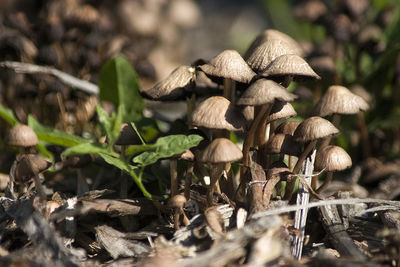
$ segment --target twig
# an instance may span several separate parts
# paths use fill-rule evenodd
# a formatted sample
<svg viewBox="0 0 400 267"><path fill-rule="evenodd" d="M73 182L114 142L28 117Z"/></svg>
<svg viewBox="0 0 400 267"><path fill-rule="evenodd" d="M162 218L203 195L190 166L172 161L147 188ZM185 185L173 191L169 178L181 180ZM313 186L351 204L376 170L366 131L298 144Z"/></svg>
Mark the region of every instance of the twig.
<svg viewBox="0 0 400 267"><path fill-rule="evenodd" d="M56 69L52 67L35 65L33 64L11 61L0 61L0 67L3 67L13 69L15 72L20 73L37 74L35 73L44 74L48 74L53 76L57 78L62 82L69 86L83 91L89 94L97 95L99 92L98 86L90 82L83 80L77 78L71 75Z"/></svg>
<svg viewBox="0 0 400 267"><path fill-rule="evenodd" d="M257 213L251 216L252 219L254 219L266 216L277 215L285 213L292 212L303 209L307 208L308 209L316 207L324 206L329 205L352 205L362 203L373 203L391 205L395 209L400 210L400 201L395 201L379 199L365 198L366 199L356 198L349 198L347 199L343 199L323 200L310 203L306 205L291 205L283 207Z"/></svg>

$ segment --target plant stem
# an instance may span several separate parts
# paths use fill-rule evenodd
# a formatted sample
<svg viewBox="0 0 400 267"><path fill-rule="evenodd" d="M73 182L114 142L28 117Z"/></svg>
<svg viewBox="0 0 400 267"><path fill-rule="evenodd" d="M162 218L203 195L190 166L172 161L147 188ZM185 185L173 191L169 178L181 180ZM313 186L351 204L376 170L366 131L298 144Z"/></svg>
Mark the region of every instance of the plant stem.
<svg viewBox="0 0 400 267"><path fill-rule="evenodd" d="M144 167L141 167L141 169L139 175L139 177L134 170L135 169L131 169L129 172L130 175L145 197L151 199L155 199L156 197L152 195L152 194L147 191L142 182L141 179L143 173Z"/></svg>

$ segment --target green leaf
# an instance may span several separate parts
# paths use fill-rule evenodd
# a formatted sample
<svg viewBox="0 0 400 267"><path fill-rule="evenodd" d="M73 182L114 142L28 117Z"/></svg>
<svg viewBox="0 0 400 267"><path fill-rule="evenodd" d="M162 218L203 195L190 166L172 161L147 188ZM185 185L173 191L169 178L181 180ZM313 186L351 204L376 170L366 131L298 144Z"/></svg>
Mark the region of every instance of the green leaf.
<svg viewBox="0 0 400 267"><path fill-rule="evenodd" d="M130 165L129 165L119 157L114 157L107 153L99 153L99 157L100 155L107 163L116 167L130 174L130 173L132 169Z"/></svg>
<svg viewBox="0 0 400 267"><path fill-rule="evenodd" d="M50 143L68 147L74 146L80 144L90 142L87 139L71 134L49 127L40 124L32 115L28 115L28 124L35 132L40 140Z"/></svg>
<svg viewBox="0 0 400 267"><path fill-rule="evenodd" d="M154 149L157 147L153 144L149 145L131 145L127 147L125 151L125 155L129 157L130 156L132 156L141 152L143 152L149 150Z"/></svg>
<svg viewBox="0 0 400 267"><path fill-rule="evenodd" d="M96 143L97 144L89 143L84 143L74 146L70 147L63 152L62 155L63 156L77 155L90 154L98 155L101 153L107 154L118 157L118 154L114 152L110 152L110 151L106 149L105 145Z"/></svg>
<svg viewBox="0 0 400 267"><path fill-rule="evenodd" d="M139 87L140 87L137 74L128 61L124 57L120 56L107 62L106 62L100 72L99 80L100 100L108 101L112 103L117 107L124 106L123 122L138 121L141 117L144 105L143 100L139 92Z"/></svg>
<svg viewBox="0 0 400 267"><path fill-rule="evenodd" d="M182 153L188 149L197 145L198 145L203 138L198 135L188 135L190 136L182 135L172 135L164 137L158 138L155 144L156 148L155 151L147 151L142 153L134 158L132 161L140 165L146 166L154 163L159 159L172 157L174 155L178 155Z"/></svg>
<svg viewBox="0 0 400 267"><path fill-rule="evenodd" d="M0 104L0 117L4 119L6 122L13 126L20 123L16 117L15 116L12 110L7 108Z"/></svg>

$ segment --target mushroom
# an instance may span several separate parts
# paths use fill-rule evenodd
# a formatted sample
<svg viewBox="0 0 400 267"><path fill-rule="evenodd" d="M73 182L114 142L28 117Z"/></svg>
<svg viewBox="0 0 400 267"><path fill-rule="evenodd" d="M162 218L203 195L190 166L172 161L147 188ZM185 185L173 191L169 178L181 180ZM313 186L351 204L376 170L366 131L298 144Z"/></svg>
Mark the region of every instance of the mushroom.
<svg viewBox="0 0 400 267"><path fill-rule="evenodd" d="M187 103L187 118L190 119L194 104L195 99L195 95L193 91L194 85L194 81L196 78L196 72L195 67L183 65L176 68L169 76L162 80L158 82L152 87L141 91L141 93L153 100L162 101L173 101L186 98ZM192 122L188 121L189 128Z"/></svg>
<svg viewBox="0 0 400 267"><path fill-rule="evenodd" d="M277 120L292 117L297 115L297 113L289 102L283 101L276 99L271 109L270 113L266 116L264 116L258 128L258 132L256 133L258 138L258 144L260 149L258 154L259 160L267 168L269 164L269 158L265 159L266 152L264 149L269 136L273 133L274 129L274 122ZM266 134L267 124L270 127L268 137Z"/></svg>
<svg viewBox="0 0 400 267"><path fill-rule="evenodd" d="M225 136L226 134L219 130L238 131L243 131L246 126L246 120L243 115L238 108L233 105L229 100L223 97L219 96L214 96L208 98L199 104L192 114L192 122L194 126L200 127L204 127L213 130L213 136L216 137Z"/></svg>
<svg viewBox="0 0 400 267"><path fill-rule="evenodd" d="M355 114L361 111L369 110L369 104L361 97L352 93L350 90L343 86L334 85L330 86L322 98L321 98L313 109L312 114L316 116L324 117L326 116L333 115L332 122L335 127L338 127L340 120L340 114ZM325 140L321 146L325 146L329 144L330 138Z"/></svg>
<svg viewBox="0 0 400 267"><path fill-rule="evenodd" d="M282 85L287 88L292 80L305 79L320 79L320 76L314 72L314 71L307 63L304 59L297 55L293 54L288 54L277 57L260 73L261 76L280 81L283 81Z"/></svg>
<svg viewBox="0 0 400 267"><path fill-rule="evenodd" d="M200 161L203 162L208 163L210 167L210 184L207 191L207 199L210 206L214 206L213 196L214 188L224 171L230 169L230 163L242 159L243 155L241 150L238 147L238 146L228 139L224 138L217 138L212 141L205 149L200 157Z"/></svg>
<svg viewBox="0 0 400 267"><path fill-rule="evenodd" d="M343 148L336 146L332 146L328 145L318 150L315 160L314 167L315 171L320 171L324 170L327 172L326 175L325 180L321 186L315 191L318 193L320 193L326 189L332 180L333 172L340 171L350 168L352 164L351 158L348 154Z"/></svg>
<svg viewBox="0 0 400 267"><path fill-rule="evenodd" d="M126 157L125 154L126 147L130 145L137 145L142 143L141 139L131 125L126 123L122 123L120 127L121 130L119 135L117 139L114 144L114 145L121 146L121 156L124 161ZM128 194L128 178L125 173L122 171L120 173L121 178L120 191L120 197L122 198L126 198Z"/></svg>
<svg viewBox="0 0 400 267"><path fill-rule="evenodd" d="M13 146L15 146L21 148L20 154L21 153L29 153L33 152L31 148L39 144L39 141L37 136L35 132L28 126L23 124L19 124L14 126L10 129L10 130L7 137L7 141L8 145Z"/></svg>
<svg viewBox="0 0 400 267"><path fill-rule="evenodd" d="M282 123L275 129L274 133L277 134L281 134L279 133L293 135L300 122L294 121L286 121ZM293 156L289 155L288 166L290 170L293 170Z"/></svg>
<svg viewBox="0 0 400 267"><path fill-rule="evenodd" d="M178 173L177 168L178 160L185 160L189 162L189 165L186 173L185 186L185 197L188 198L190 197L190 187L192 179L193 173L193 167L194 155L190 150L186 150L186 151L178 155L175 155L170 158L170 169L171 197L172 197L178 194Z"/></svg>
<svg viewBox="0 0 400 267"><path fill-rule="evenodd" d="M224 97L228 99L228 100L232 100L232 81L243 83L250 83L256 74L249 66L240 55L237 51L233 50L225 50L210 60L210 62L199 66L199 69L205 73L209 76L216 77L217 79L224 78Z"/></svg>
<svg viewBox="0 0 400 267"><path fill-rule="evenodd" d="M254 141L257 129L263 121L263 118L268 116L276 98L285 101L292 101L297 97L290 93L282 86L271 80L263 79L259 79L252 84L243 94L237 101L237 105L245 105L260 106L259 110L256 115L245 138L243 146L243 165L248 167L249 160L248 155L250 148L254 143ZM242 174L243 177L243 171Z"/></svg>
<svg viewBox="0 0 400 267"><path fill-rule="evenodd" d="M187 201L187 200L183 195L177 194L179 195L175 195L169 199L168 203L168 207L172 208L174 213L173 216L174 223L174 227L175 229L179 229L181 225L182 224L186 226L190 223L184 211L184 206Z"/></svg>
<svg viewBox="0 0 400 267"><path fill-rule="evenodd" d="M272 61L277 57L286 54L296 54L302 56L303 52L300 46L294 39L287 35L281 32L274 30L268 29L270 30L266 30L257 36L255 40L251 43L244 56L247 63L254 71L259 72L265 69L271 61Z"/></svg>
<svg viewBox="0 0 400 267"><path fill-rule="evenodd" d="M46 201L46 195L42 186L40 180L39 174L50 167L51 163L45 160L38 154L21 154L17 156L15 163L14 161L15 166L13 175L10 176L15 180L10 182L14 182L24 185L28 181L33 178L37 192L41 201Z"/></svg>
<svg viewBox="0 0 400 267"><path fill-rule="evenodd" d="M86 154L84 155L78 155L68 156L65 160L64 167L69 167L76 170L77 174L77 190L76 192L78 196L79 196L88 191L89 191L89 187L84 176L83 175L82 169L90 164L91 160L92 160L90 155Z"/></svg>
<svg viewBox="0 0 400 267"><path fill-rule="evenodd" d="M296 129L293 136L295 141L307 144L298 159L297 163L293 169L293 173L296 174L299 172L305 159L315 148L316 143L320 139L326 138L339 133L339 131L333 124L326 120L320 117L315 116L306 119L301 123L299 125ZM285 199L287 200L291 199L294 187L294 181L287 182L285 193Z"/></svg>

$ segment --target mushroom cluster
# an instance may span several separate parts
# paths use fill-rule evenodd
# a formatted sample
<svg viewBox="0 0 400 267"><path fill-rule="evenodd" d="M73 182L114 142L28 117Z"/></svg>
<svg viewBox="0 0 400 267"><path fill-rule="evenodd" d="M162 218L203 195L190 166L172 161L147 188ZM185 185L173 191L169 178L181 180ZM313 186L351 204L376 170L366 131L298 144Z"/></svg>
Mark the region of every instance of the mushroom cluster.
<svg viewBox="0 0 400 267"><path fill-rule="evenodd" d="M339 133L339 116L343 114L353 114L367 110L369 106L366 102L342 85L331 85L310 113L311 117L297 113L291 103L299 97L288 89L294 82L298 84L308 80L312 81L322 79L306 61L303 50L297 42L289 36L276 30L265 30L253 41L243 57L235 50L225 50L210 60L197 60L190 66L179 66L167 77L150 88L142 90L143 95L157 101L174 101L187 98L187 129L196 129L208 137L206 143L194 151L189 176L198 179L185 179L184 186L180 186L178 174L171 171L171 199L184 192L187 201L193 200L200 201L192 194L191 183L197 181L206 186L202 206L204 210L222 203L247 206L251 214L268 209L271 198L279 198L291 201L295 200L294 196L296 180L300 180L297 200L298 204L307 204L310 192L318 197L329 186L333 172L343 170L351 166L350 156L340 147L329 145L331 138ZM322 185L318 185L318 175L313 173L315 159L315 170L326 174ZM174 221L177 229L182 223L182 209ZM238 132L239 140L243 140L242 146L232 138L234 132ZM300 230L305 219L301 218L298 226ZM332 121L322 118L332 115ZM295 120L289 118L297 116Z"/></svg>

